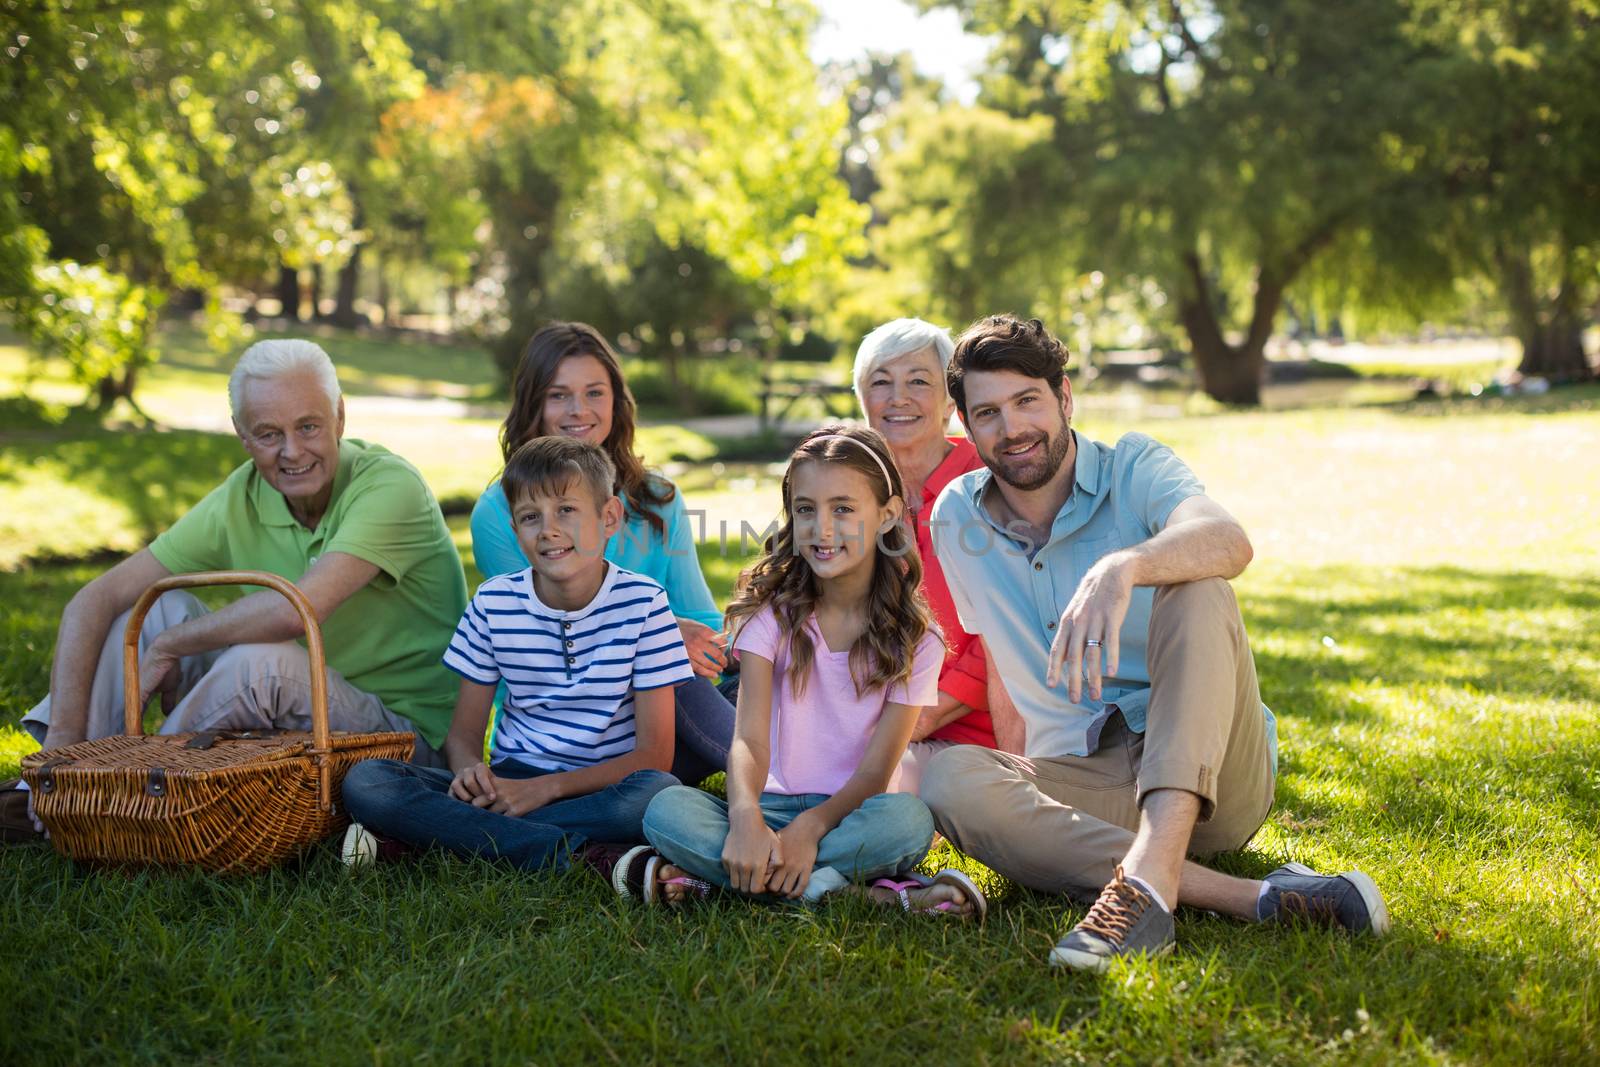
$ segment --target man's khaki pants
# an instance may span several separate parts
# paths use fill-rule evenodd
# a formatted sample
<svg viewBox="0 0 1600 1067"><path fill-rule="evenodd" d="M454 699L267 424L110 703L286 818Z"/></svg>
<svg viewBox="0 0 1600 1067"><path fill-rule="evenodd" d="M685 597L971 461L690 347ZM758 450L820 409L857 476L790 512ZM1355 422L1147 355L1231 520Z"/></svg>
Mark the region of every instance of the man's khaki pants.
<svg viewBox="0 0 1600 1067"><path fill-rule="evenodd" d="M1202 810L1190 842L1190 853L1199 856L1242 847L1262 824L1272 804L1275 785L1254 664L1235 597L1229 583L1215 578L1156 590L1147 655L1152 685L1144 735L1129 732L1119 712L1105 724L1097 751L1085 757L1028 758L975 746L958 746L935 755L920 788L941 832L956 846L1017 883L1042 892L1096 891L1107 883L1132 845L1143 798L1158 789L1179 789L1199 796Z"/></svg>
<svg viewBox="0 0 1600 1067"><path fill-rule="evenodd" d="M165 734L210 730L278 728L310 731L310 664L307 649L294 642L237 645L180 659L177 692L179 701L160 729ZM106 638L91 687L86 736L91 740L124 732L123 637L131 612L118 616ZM341 674L329 668L327 675L330 728L355 732L415 732L411 721L387 708L381 699L350 684ZM140 636L141 656L159 632L206 613L204 605L189 592L173 590L160 597L147 615ZM47 696L21 720L23 727L41 744L50 724L51 698ZM419 734L414 762L437 765L438 755Z"/></svg>

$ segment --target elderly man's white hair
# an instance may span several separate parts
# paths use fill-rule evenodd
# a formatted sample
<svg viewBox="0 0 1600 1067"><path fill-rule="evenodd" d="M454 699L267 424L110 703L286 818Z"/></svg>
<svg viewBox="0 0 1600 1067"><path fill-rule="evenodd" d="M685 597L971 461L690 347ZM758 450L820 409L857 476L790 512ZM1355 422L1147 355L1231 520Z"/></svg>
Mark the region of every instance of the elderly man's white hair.
<svg viewBox="0 0 1600 1067"><path fill-rule="evenodd" d="M231 373L228 386L231 414L236 421L240 414L245 383L249 379L267 380L302 371L312 371L332 406L337 406L341 393L334 366L325 351L314 342L298 339L274 339L259 342L251 346L243 353Z"/></svg>
<svg viewBox="0 0 1600 1067"><path fill-rule="evenodd" d="M866 335L859 346L853 369L854 388L859 402L863 394L867 378L883 364L901 356L929 348L934 349L941 371L947 370L954 351L954 343L946 329L917 318L899 318L879 326Z"/></svg>

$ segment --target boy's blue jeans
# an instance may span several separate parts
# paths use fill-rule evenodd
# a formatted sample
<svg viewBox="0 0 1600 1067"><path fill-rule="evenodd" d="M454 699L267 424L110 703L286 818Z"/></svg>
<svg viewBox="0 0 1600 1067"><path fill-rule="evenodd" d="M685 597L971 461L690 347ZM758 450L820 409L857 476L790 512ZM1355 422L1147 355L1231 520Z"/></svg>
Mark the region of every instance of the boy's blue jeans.
<svg viewBox="0 0 1600 1067"><path fill-rule="evenodd" d="M911 870L926 854L932 841L933 819L926 805L912 794L879 794L868 798L820 840L814 869L802 896L810 903L853 882L862 882ZM698 789L681 786L662 790L650 803L644 819L644 837L669 861L705 881L726 888L731 885L722 861L722 851L730 828L727 803ZM766 825L776 831L788 825L797 815L828 800L825 794L786 795L763 792L759 804Z"/></svg>
<svg viewBox="0 0 1600 1067"><path fill-rule="evenodd" d="M351 818L377 834L418 846L440 848L462 856L505 860L522 869L565 868L574 853L587 842L642 843L642 818L653 796L678 783L669 773L653 770L638 770L619 782L592 793L557 801L517 818L479 808L448 795L454 775L450 771L387 760L367 760L353 766L343 781L342 796ZM504 760L490 769L499 777L525 779L551 773Z"/></svg>

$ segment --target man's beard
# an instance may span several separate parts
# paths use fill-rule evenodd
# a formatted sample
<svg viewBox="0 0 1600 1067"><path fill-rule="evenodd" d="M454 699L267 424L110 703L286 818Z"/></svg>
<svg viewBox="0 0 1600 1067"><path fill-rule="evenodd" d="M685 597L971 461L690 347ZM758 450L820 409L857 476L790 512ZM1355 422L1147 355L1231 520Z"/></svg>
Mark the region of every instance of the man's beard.
<svg viewBox="0 0 1600 1067"><path fill-rule="evenodd" d="M1023 444L1024 440L1011 440L1000 444L992 457L982 457L996 476L1015 489L1027 492L1041 488L1055 476L1069 453L1071 442L1070 423L1064 418L1060 432L1045 437L1043 458L1014 463L1009 463L1004 450Z"/></svg>

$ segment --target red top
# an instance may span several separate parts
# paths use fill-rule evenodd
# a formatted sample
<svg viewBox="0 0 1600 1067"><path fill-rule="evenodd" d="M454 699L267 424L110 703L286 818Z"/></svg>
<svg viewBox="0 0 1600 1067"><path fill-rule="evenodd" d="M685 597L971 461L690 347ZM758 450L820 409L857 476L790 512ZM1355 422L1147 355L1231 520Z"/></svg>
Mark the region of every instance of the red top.
<svg viewBox="0 0 1600 1067"><path fill-rule="evenodd" d="M931 734L929 738L995 748L996 742L988 709L986 660L980 639L961 628L943 571L933 548L931 530L927 524L936 496L956 477L984 466L974 445L967 438L950 438L951 450L925 481L920 505L913 512L915 539L924 566L922 588L935 620L944 634L947 650L937 688L972 708L970 713L943 726Z"/></svg>

